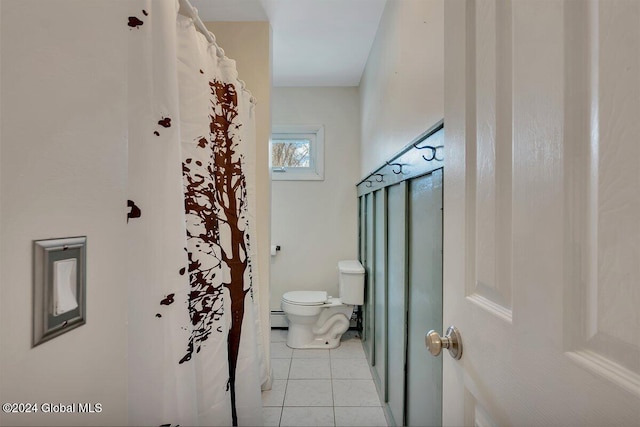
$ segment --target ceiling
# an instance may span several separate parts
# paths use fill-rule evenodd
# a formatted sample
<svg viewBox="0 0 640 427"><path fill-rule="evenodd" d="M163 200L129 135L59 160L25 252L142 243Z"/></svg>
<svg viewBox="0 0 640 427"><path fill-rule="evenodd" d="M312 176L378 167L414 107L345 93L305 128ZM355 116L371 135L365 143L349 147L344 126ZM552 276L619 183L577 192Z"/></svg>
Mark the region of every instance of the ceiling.
<svg viewBox="0 0 640 427"><path fill-rule="evenodd" d="M202 21L269 21L272 28L273 66L273 86L358 86L387 0L191 0L192 5L197 8Z"/></svg>

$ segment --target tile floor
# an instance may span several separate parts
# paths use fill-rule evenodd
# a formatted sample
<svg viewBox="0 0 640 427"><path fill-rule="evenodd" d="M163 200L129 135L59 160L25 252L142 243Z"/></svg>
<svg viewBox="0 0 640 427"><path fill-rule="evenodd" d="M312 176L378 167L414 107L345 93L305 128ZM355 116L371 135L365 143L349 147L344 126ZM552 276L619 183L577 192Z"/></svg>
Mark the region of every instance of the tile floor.
<svg viewBox="0 0 640 427"><path fill-rule="evenodd" d="M387 426L384 414L359 337L355 331L349 331L343 336L341 346L334 350L295 350L286 346L286 330L275 330L271 330L271 358L274 379L272 389L262 393L264 426Z"/></svg>

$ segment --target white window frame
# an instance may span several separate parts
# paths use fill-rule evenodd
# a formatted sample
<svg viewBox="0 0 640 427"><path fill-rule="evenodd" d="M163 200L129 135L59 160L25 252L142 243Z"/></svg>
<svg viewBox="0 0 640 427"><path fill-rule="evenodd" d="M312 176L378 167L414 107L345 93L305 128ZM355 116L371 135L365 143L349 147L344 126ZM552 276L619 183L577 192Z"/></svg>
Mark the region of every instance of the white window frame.
<svg viewBox="0 0 640 427"><path fill-rule="evenodd" d="M308 139L311 141L309 159L310 157L309 167L283 168L271 167L272 175L272 180L324 180L324 126L320 125L273 125L269 148L270 163L271 163L272 143L273 139L283 139L292 138Z"/></svg>

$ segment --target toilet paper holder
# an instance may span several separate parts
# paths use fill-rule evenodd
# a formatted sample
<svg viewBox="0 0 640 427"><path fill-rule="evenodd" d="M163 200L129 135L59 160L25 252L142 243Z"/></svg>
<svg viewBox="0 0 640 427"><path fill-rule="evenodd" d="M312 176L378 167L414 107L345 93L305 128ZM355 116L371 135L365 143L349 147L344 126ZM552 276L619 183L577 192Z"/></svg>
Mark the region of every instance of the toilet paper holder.
<svg viewBox="0 0 640 427"><path fill-rule="evenodd" d="M34 279L33 288L33 325L32 346L34 347L42 343L84 324L86 317L86 236L51 239L34 241L33 264Z"/></svg>

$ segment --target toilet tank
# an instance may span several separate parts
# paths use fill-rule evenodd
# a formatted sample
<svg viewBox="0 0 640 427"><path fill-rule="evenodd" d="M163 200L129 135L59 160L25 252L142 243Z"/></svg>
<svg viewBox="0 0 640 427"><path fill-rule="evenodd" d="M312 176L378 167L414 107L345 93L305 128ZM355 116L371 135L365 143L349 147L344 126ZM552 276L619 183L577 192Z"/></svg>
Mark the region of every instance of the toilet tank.
<svg viewBox="0 0 640 427"><path fill-rule="evenodd" d="M356 305L362 305L364 302L364 282L365 270L359 261L355 260L338 261L339 279L339 289L340 299L343 304Z"/></svg>

